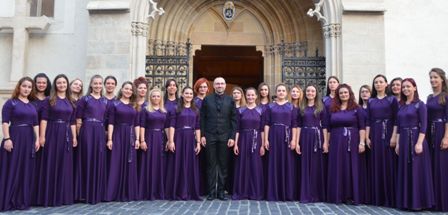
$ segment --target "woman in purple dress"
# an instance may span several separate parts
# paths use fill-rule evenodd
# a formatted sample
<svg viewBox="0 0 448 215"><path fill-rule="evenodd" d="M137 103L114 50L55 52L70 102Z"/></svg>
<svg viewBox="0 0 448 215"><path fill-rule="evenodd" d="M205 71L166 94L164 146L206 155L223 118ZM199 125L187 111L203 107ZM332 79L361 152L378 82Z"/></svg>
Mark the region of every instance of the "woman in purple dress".
<svg viewBox="0 0 448 215"><path fill-rule="evenodd" d="M104 97L110 102L114 101L116 98L115 94L115 90L117 86L117 79L113 76L107 76L104 80L104 85L105 93Z"/></svg>
<svg viewBox="0 0 448 215"><path fill-rule="evenodd" d="M326 185L327 165L324 161L323 154L328 152L327 125L327 118L325 109L316 86L310 85L305 88L305 96L300 105L300 111L298 115L298 137L299 141L295 151L301 155L301 174L300 201L304 203L324 201L326 196Z"/></svg>
<svg viewBox="0 0 448 215"><path fill-rule="evenodd" d="M398 102L400 102L401 92L401 88L402 78L398 77L394 78L394 80L393 78L388 87L388 95L393 96L395 96Z"/></svg>
<svg viewBox="0 0 448 215"><path fill-rule="evenodd" d="M34 179L33 169L35 161L35 152L39 150L39 136L38 115L35 106L29 101L34 98L33 91L33 80L27 76L19 80L12 94L11 99L7 100L2 109L2 125L3 139L0 145L0 211L15 210L19 209L21 210L29 208L31 201L31 185Z"/></svg>
<svg viewBox="0 0 448 215"><path fill-rule="evenodd" d="M173 113L175 112L178 105L178 87L177 83L175 79L169 79L166 81L165 88L164 100L165 108L168 113Z"/></svg>
<svg viewBox="0 0 448 215"><path fill-rule="evenodd" d="M199 162L198 155L201 150L200 137L199 113L193 101L193 89L189 87L185 87L182 92L182 96L180 99L174 118L170 123L169 141L167 147L170 153L170 156L174 157L167 165L166 197L171 200L200 200L200 193Z"/></svg>
<svg viewBox="0 0 448 215"><path fill-rule="evenodd" d="M276 85L276 95L277 99L275 103L271 103L266 110L266 117L264 129L265 137L265 149L270 151L269 160L267 186L267 201L293 201L298 199L297 190L300 183L297 179L296 174L297 169L296 154L293 150L295 149L297 141L296 142L297 128L297 109L294 108L292 104L287 101L287 87L283 84Z"/></svg>
<svg viewBox="0 0 448 215"><path fill-rule="evenodd" d="M290 93L290 98L291 102L294 106L294 107L298 109L301 107L299 107L302 101L303 97L303 92L302 88L298 85L295 85L291 88Z"/></svg>
<svg viewBox="0 0 448 215"><path fill-rule="evenodd" d="M427 129L429 134L427 137L428 141L431 146L432 154L432 160L434 188L436 210L441 211L448 212L448 185L446 181L448 178L448 126L447 120L448 114L448 89L446 75L442 69L438 68L432 68L429 74L433 92L433 94L429 96L427 100L428 118L430 129Z"/></svg>
<svg viewBox="0 0 448 215"><path fill-rule="evenodd" d="M370 177L371 179L370 168L370 155L370 147L365 147L364 153L360 154L359 167L359 175L360 179L359 184L361 194L360 199L363 204L371 204L371 188L370 184L371 182ZM358 104L361 108L364 119L366 125L367 121L367 110L368 102L371 96L372 90L369 85L362 85L359 90L358 99L359 97ZM367 138L362 141L366 142Z"/></svg>
<svg viewBox="0 0 448 215"><path fill-rule="evenodd" d="M42 116L42 112L44 104L46 103L50 94L51 88L51 84L50 80L46 74L42 73L38 73L34 78L34 85L35 99L31 103L35 105L38 116L38 122L40 126ZM32 177L36 179L32 181L31 197L31 201L32 205L42 205L37 201L39 200L37 195L39 187L44 179L40 178L38 174L40 171L42 165L42 155L41 150L36 153L34 171L36 175Z"/></svg>
<svg viewBox="0 0 448 215"><path fill-rule="evenodd" d="M195 83L193 88L196 95L195 99L194 97L194 102L199 111L200 110L202 106L202 102L209 92L211 88L209 81L205 78L199 78ZM199 154L199 159L200 179L201 177L200 184L200 191L201 195L206 195L208 191L207 184L207 166L206 155L205 150L204 152Z"/></svg>
<svg viewBox="0 0 448 215"><path fill-rule="evenodd" d="M327 112L328 114L330 111L331 105L335 97L337 96L335 92L338 87L340 82L338 78L335 76L330 76L327 80L326 96L323 97L323 102Z"/></svg>
<svg viewBox="0 0 448 215"><path fill-rule="evenodd" d="M138 171L139 186L138 191L138 198L141 200L160 200L165 199L165 193L166 155L165 147L166 141L166 133L168 133L169 121L168 116L163 104L162 93L157 87L149 92L148 105L140 112L140 137L141 143L139 152Z"/></svg>
<svg viewBox="0 0 448 215"><path fill-rule="evenodd" d="M108 101L105 97L102 97L102 77L99 75L94 75L90 81L88 93L78 101L76 112L77 129L79 129L79 133L75 168L75 201L81 201L93 204L100 202L104 197L107 182L106 167L106 141L104 124L104 120Z"/></svg>
<svg viewBox="0 0 448 215"><path fill-rule="evenodd" d="M148 83L145 77L140 77L136 79L135 79L133 83L136 88L137 95L136 96L136 102L139 108L139 112L142 109L144 109L146 105L146 99L147 95Z"/></svg>
<svg viewBox="0 0 448 215"><path fill-rule="evenodd" d="M262 108L256 105L257 93L256 88L248 88L246 91L246 95L247 105L239 109L237 113L237 131L233 150L236 157L235 161L235 165L233 189L233 194L232 199L237 200L243 199L260 200L264 198L264 186L263 169L261 157L266 152L263 146L264 136L262 114Z"/></svg>
<svg viewBox="0 0 448 215"><path fill-rule="evenodd" d="M371 203L378 206L395 207L395 191L397 158L394 151L396 143L396 137L397 127L395 126L396 116L398 109L398 103L395 97L387 95L387 87L388 83L386 77L380 74L373 79L373 87L371 99L366 103L367 107L366 111L367 115L366 132L366 143L371 152L368 161L370 184Z"/></svg>
<svg viewBox="0 0 448 215"><path fill-rule="evenodd" d="M270 88L268 84L264 82L263 82L259 84L257 89L259 97L258 97L257 101L257 105L261 107L262 108L262 112L264 113L271 102ZM268 171L269 161L268 156L269 158L269 152L265 149L265 153L262 158L263 168L263 172L264 176L263 176L265 184L265 196L266 194L266 183L268 179ZM263 125L265 122L265 120L263 116Z"/></svg>
<svg viewBox="0 0 448 215"><path fill-rule="evenodd" d="M73 147L77 146L75 119L75 107L74 102L71 98L71 93L68 87L68 78L62 74L55 77L51 94L49 100L43 105L42 118L40 125L40 144L42 147L42 163L40 172L36 172L40 180L37 195L37 204L44 206L58 206L62 205L73 204Z"/></svg>
<svg viewBox="0 0 448 215"><path fill-rule="evenodd" d="M396 207L402 209L419 210L432 208L434 205L434 196L429 146L425 139L425 135L427 127L427 111L426 106L419 98L416 83L412 78L407 78L402 81L401 104L397 116L397 143L395 150L398 156L398 166L396 190Z"/></svg>
<svg viewBox="0 0 448 215"><path fill-rule="evenodd" d="M137 157L136 153L140 143L139 138L140 127L139 122L137 109L136 96L134 93L134 86L132 82L128 81L124 82L116 100L109 106L108 115L109 122L108 129L108 137L107 146L110 151L110 162L109 164L106 194L105 201L128 201L137 200L138 189L137 170Z"/></svg>
<svg viewBox="0 0 448 215"><path fill-rule="evenodd" d="M81 98L83 91L83 82L78 78L71 80L69 87L72 95L72 99L76 102Z"/></svg>
<svg viewBox="0 0 448 215"><path fill-rule="evenodd" d="M346 84L340 84L335 92L335 97L330 109L329 120L329 150L327 201L331 203L346 203L361 204L361 198L364 194L360 188L360 154L365 151L365 121L362 109L356 104L354 94L350 86Z"/></svg>

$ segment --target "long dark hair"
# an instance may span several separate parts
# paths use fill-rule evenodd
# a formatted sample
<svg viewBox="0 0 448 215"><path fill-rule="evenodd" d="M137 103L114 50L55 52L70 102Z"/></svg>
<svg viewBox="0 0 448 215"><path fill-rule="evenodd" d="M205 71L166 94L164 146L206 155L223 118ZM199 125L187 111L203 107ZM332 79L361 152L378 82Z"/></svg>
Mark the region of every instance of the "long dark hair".
<svg viewBox="0 0 448 215"><path fill-rule="evenodd" d="M411 102L416 102L420 101L417 86L415 80L412 78L406 78L401 82L402 84L405 82L410 82L416 89L415 93L414 94L413 101ZM400 94L401 99L400 100L400 104L403 105L406 103L407 98L408 97L404 95L402 90L401 91ZM401 89L404 87L402 86L402 88Z"/></svg>
<svg viewBox="0 0 448 215"><path fill-rule="evenodd" d="M178 100L177 106L176 113L181 113L185 107L184 100L185 99L181 96ZM196 106L195 107L195 102L192 100L190 103L190 107L194 112L198 113L198 110ZM192 91L194 95L194 89L188 86L184 88L183 88L182 92L182 96L184 92L189 89L192 90Z"/></svg>
<svg viewBox="0 0 448 215"><path fill-rule="evenodd" d="M372 98L377 98L378 94L378 93L375 87L375 80L378 78L383 78L386 84L388 84L388 82L386 76L382 75L383 74L379 74L375 76L372 82L371 97ZM388 86L386 86L385 93L387 96L388 92Z"/></svg>
<svg viewBox="0 0 448 215"><path fill-rule="evenodd" d="M107 76L106 76L104 80L103 85L105 85L107 81L107 80L112 79L115 83L115 85L117 85L117 81L116 77L115 77L111 75Z"/></svg>
<svg viewBox="0 0 448 215"><path fill-rule="evenodd" d="M34 86L36 94L38 92L37 89L37 79L40 78L45 78L47 83L47 86L45 90L44 89L44 94L46 97L50 95L51 87L51 82L48 76L44 73L38 73L34 78Z"/></svg>
<svg viewBox="0 0 448 215"><path fill-rule="evenodd" d="M139 106L136 101L136 89L135 85L131 82L129 81L127 81L123 83L119 92L118 93L117 100L119 100L123 97L122 90L125 86L126 85L131 85L132 89L132 94L130 98L129 99L129 103L134 109L139 110Z"/></svg>
<svg viewBox="0 0 448 215"><path fill-rule="evenodd" d="M330 76L327 80L326 95L327 96L329 96L331 94L331 90L330 90L328 82L332 79L335 79L339 84L340 82L340 80L335 76Z"/></svg>
<svg viewBox="0 0 448 215"><path fill-rule="evenodd" d="M11 96L11 99L18 99L18 98L20 94L20 87L23 83L23 82L27 81L31 83L32 84L32 88L30 94L29 93L28 98L31 102L32 101L36 99L35 95L35 91L36 89L34 87L35 83L34 82L30 77L26 76L27 77L22 77L17 83L13 92Z"/></svg>
<svg viewBox="0 0 448 215"><path fill-rule="evenodd" d="M97 79L101 79L101 80L103 79L102 76L97 74L97 75L92 76L90 80L88 90L86 95L90 95L93 91L92 86L91 86L94 80ZM103 89L100 93L101 97L102 95Z"/></svg>
<svg viewBox="0 0 448 215"><path fill-rule="evenodd" d="M436 73L441 78L443 82L442 83L442 87L441 92L439 95L438 103L441 105L445 105L446 103L446 97L448 94L448 88L447 83L446 74L443 69L437 68L432 68L429 73L429 74L432 72Z"/></svg>
<svg viewBox="0 0 448 215"><path fill-rule="evenodd" d="M75 105L71 94L71 90L69 85L69 81L66 75L62 74L60 74L56 76L53 81L53 86L51 90L49 103L50 103L51 106L53 106L56 104L57 98L57 85L56 83L58 79L63 78L67 83L67 88L65 94L66 98L70 103L73 108Z"/></svg>
<svg viewBox="0 0 448 215"><path fill-rule="evenodd" d="M172 83L170 82L174 82L174 85L175 83L177 89L175 94L176 102L179 98L178 95L179 87L175 79L168 79L165 84L165 88L164 99L166 105L166 101L168 100L168 90L167 92L168 86Z"/></svg>
<svg viewBox="0 0 448 215"><path fill-rule="evenodd" d="M271 92L270 88L268 84L264 82L263 82L259 84L257 89L259 96L258 98L257 96L257 104L261 104L261 98L262 100L261 96L260 91L263 86L266 86L268 89L268 96L267 94L268 103L272 102L271 101Z"/></svg>
<svg viewBox="0 0 448 215"><path fill-rule="evenodd" d="M389 85L388 86L388 93L386 93L390 96L396 96L393 94L392 87L393 83L396 81L402 82L404 80L400 77L395 77L397 78L392 79Z"/></svg>
<svg viewBox="0 0 448 215"><path fill-rule="evenodd" d="M336 90L335 95L334 101L331 106L331 112L336 112L341 110L341 106L342 102L340 99L339 92L342 88L344 88L348 89L350 98L349 98L347 106L347 110L353 110L359 107L360 106L356 103L354 93L352 89L349 85L345 84L340 84Z"/></svg>

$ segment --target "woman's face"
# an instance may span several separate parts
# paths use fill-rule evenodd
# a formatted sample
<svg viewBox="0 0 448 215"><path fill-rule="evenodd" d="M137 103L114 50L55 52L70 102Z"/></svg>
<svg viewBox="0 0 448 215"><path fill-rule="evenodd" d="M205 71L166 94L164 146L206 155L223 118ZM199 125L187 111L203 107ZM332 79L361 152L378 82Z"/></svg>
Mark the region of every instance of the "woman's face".
<svg viewBox="0 0 448 215"><path fill-rule="evenodd" d="M235 89L232 93L234 101L241 101L242 95L242 93L238 90Z"/></svg>
<svg viewBox="0 0 448 215"><path fill-rule="evenodd" d="M101 78L97 78L93 79L92 83L90 87L91 87L93 92L96 93L101 93L102 89L103 89L102 80Z"/></svg>
<svg viewBox="0 0 448 215"><path fill-rule="evenodd" d="M316 88L312 86L310 86L306 88L306 98L309 100L315 100L316 96Z"/></svg>
<svg viewBox="0 0 448 215"><path fill-rule="evenodd" d="M167 89L168 94L171 95L175 95L177 91L177 87L175 82L173 81L171 81L168 86Z"/></svg>
<svg viewBox="0 0 448 215"><path fill-rule="evenodd" d="M286 87L284 86L278 86L276 90L276 95L277 99L283 100L281 99L286 99L287 93Z"/></svg>
<svg viewBox="0 0 448 215"><path fill-rule="evenodd" d="M362 100L367 101L371 96L371 91L370 93L369 89L365 88L361 88L360 91L360 96Z"/></svg>
<svg viewBox="0 0 448 215"><path fill-rule="evenodd" d="M294 86L291 90L291 98L294 100L298 100L300 98L301 94L299 89L295 87Z"/></svg>
<svg viewBox="0 0 448 215"><path fill-rule="evenodd" d="M413 86L411 82L407 81L404 81L402 84L402 90L403 94L407 97L413 97L415 92L416 92L416 87Z"/></svg>
<svg viewBox="0 0 448 215"><path fill-rule="evenodd" d="M392 93L395 95L399 95L401 91L401 82L400 80L396 80L392 82L391 87Z"/></svg>
<svg viewBox="0 0 448 215"><path fill-rule="evenodd" d="M199 87L198 92L200 95L206 95L208 91L209 87L208 89L208 86L206 82L202 83Z"/></svg>
<svg viewBox="0 0 448 215"><path fill-rule="evenodd" d="M375 88L377 92L385 92L388 85L386 81L383 77L377 77L374 81L374 88Z"/></svg>
<svg viewBox="0 0 448 215"><path fill-rule="evenodd" d="M133 93L133 86L130 84L125 84L121 90L122 96L127 99L131 98L131 97Z"/></svg>
<svg viewBox="0 0 448 215"><path fill-rule="evenodd" d="M443 81L443 80L439 74L435 72L430 72L430 81L432 88L441 88Z"/></svg>
<svg viewBox="0 0 448 215"><path fill-rule="evenodd" d="M105 85L105 89L107 93L112 94L114 93L116 86L116 82L111 78L110 78L106 80Z"/></svg>
<svg viewBox="0 0 448 215"><path fill-rule="evenodd" d="M73 81L73 82L70 88L73 93L78 94L83 92L81 92L82 86L82 82L80 80L77 80Z"/></svg>
<svg viewBox="0 0 448 215"><path fill-rule="evenodd" d="M191 102L193 98L193 90L188 88L189 89L185 89L182 95L183 98L185 102Z"/></svg>
<svg viewBox="0 0 448 215"><path fill-rule="evenodd" d="M332 78L328 81L329 90L330 89L331 91L335 91L339 85L339 83L336 79Z"/></svg>
<svg viewBox="0 0 448 215"><path fill-rule="evenodd" d="M20 86L19 91L21 97L25 97L25 98L29 96L32 90L32 86L33 87L31 82L26 80L25 81L24 80Z"/></svg>
<svg viewBox="0 0 448 215"><path fill-rule="evenodd" d="M151 103L153 106L157 106L160 105L161 99L161 93L159 91L155 91L151 94L150 99Z"/></svg>
<svg viewBox="0 0 448 215"><path fill-rule="evenodd" d="M348 89L344 87L345 88L340 88L338 95L340 100L343 102L348 102L350 97L350 94Z"/></svg>
<svg viewBox="0 0 448 215"><path fill-rule="evenodd" d="M46 89L48 84L47 81L47 79L43 77L38 77L36 80L36 88L38 92L45 92Z"/></svg>
<svg viewBox="0 0 448 215"><path fill-rule="evenodd" d="M64 94L67 90L67 84L68 84L65 78L61 77L57 79L56 82L56 90L59 92L63 92Z"/></svg>
<svg viewBox="0 0 448 215"><path fill-rule="evenodd" d="M264 98L267 97L268 97L269 93L269 91L268 86L265 85L261 87L259 91L260 97Z"/></svg>
<svg viewBox="0 0 448 215"><path fill-rule="evenodd" d="M255 90L247 90L246 93L246 100L248 105L250 105L255 104L256 98L257 100L257 96Z"/></svg>
<svg viewBox="0 0 448 215"><path fill-rule="evenodd" d="M140 98L144 98L145 97L147 92L147 88L146 84L142 83L138 85L137 89L137 93Z"/></svg>

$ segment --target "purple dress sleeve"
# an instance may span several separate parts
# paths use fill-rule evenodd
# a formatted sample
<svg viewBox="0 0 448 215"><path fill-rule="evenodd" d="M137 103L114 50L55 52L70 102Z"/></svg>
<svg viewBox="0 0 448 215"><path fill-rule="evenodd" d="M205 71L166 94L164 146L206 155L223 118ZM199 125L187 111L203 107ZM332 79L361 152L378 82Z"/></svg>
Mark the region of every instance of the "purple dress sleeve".
<svg viewBox="0 0 448 215"><path fill-rule="evenodd" d="M445 102L444 106L445 110L445 116L444 116L446 121L444 122L448 122L448 96L445 97Z"/></svg>
<svg viewBox="0 0 448 215"><path fill-rule="evenodd" d="M365 130L366 125L365 122L366 122L362 107L359 107L356 112L357 116L358 124L358 129L361 130Z"/></svg>
<svg viewBox="0 0 448 215"><path fill-rule="evenodd" d="M428 121L427 120L427 109L425 104L421 101L418 102L420 103L419 106L418 111L420 127L420 133L426 133Z"/></svg>
<svg viewBox="0 0 448 215"><path fill-rule="evenodd" d="M2 122L5 123L9 123L11 118L12 112L13 110L12 99L8 99L10 100L7 100L5 104L3 105L2 112Z"/></svg>
<svg viewBox="0 0 448 215"><path fill-rule="evenodd" d="M238 110L236 114L236 123L237 121L236 126L236 132L238 133L240 132L241 114L239 110Z"/></svg>
<svg viewBox="0 0 448 215"><path fill-rule="evenodd" d="M291 121L291 128L297 128L298 126L297 116L298 114L298 109L294 107L293 106Z"/></svg>
<svg viewBox="0 0 448 215"><path fill-rule="evenodd" d="M370 114L371 110L370 109L370 100L371 102L370 98L367 103L367 108L365 109L366 115L365 113L366 117L365 122L366 122L365 126L368 127L372 126L371 125L371 121L370 118L371 120Z"/></svg>
<svg viewBox="0 0 448 215"><path fill-rule="evenodd" d="M146 114L147 110L143 109L139 112L139 115L140 127L145 127L146 123Z"/></svg>
<svg viewBox="0 0 448 215"><path fill-rule="evenodd" d="M140 112L135 109L134 109L136 113L134 117L134 123L133 121L134 127L140 127Z"/></svg>
<svg viewBox="0 0 448 215"><path fill-rule="evenodd" d="M108 125L114 125L115 121L115 115L116 107L115 105L111 105L107 107L107 111L106 111L107 113Z"/></svg>
<svg viewBox="0 0 448 215"><path fill-rule="evenodd" d="M177 116L176 110L172 110L174 111L170 111L169 116L169 127L171 127L175 128L176 124L176 114Z"/></svg>
<svg viewBox="0 0 448 215"><path fill-rule="evenodd" d="M395 127L397 124L397 118L399 106L398 101L395 96L392 96L392 102L391 106L392 110L392 116L391 121L392 119L392 123Z"/></svg>
<svg viewBox="0 0 448 215"><path fill-rule="evenodd" d="M298 109L297 118L296 117L297 121L296 119L297 123L297 127L301 127L299 128L303 127L303 114L302 116L301 111L302 110Z"/></svg>
<svg viewBox="0 0 448 215"><path fill-rule="evenodd" d="M45 120L48 121L49 117L50 105L51 107L50 102L49 100L45 100L42 105L41 110L41 120Z"/></svg>
<svg viewBox="0 0 448 215"><path fill-rule="evenodd" d="M195 128L196 130L200 130L200 116L199 114L201 113L194 111L196 112L194 112L196 116L195 117Z"/></svg>
<svg viewBox="0 0 448 215"><path fill-rule="evenodd" d="M75 114L76 116L76 110L75 106L72 106L73 110L70 117L70 125L76 125L76 119Z"/></svg>
<svg viewBox="0 0 448 215"><path fill-rule="evenodd" d="M329 126L327 125L329 124L328 119L327 112L325 108L324 107L320 113L320 115L321 125L323 129L328 129Z"/></svg>
<svg viewBox="0 0 448 215"><path fill-rule="evenodd" d="M86 99L85 97L81 97L78 101L77 103L76 114L76 118L78 119L82 119L84 115L84 109L86 105Z"/></svg>

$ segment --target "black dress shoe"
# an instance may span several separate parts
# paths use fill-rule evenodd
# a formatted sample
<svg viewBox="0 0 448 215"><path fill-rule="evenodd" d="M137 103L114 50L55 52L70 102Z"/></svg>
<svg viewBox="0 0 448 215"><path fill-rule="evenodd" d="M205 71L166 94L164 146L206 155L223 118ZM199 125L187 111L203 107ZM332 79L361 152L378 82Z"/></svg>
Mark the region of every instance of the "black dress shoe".
<svg viewBox="0 0 448 215"><path fill-rule="evenodd" d="M207 196L207 200L210 201L214 200L216 197L214 196L216 195L212 193Z"/></svg>
<svg viewBox="0 0 448 215"><path fill-rule="evenodd" d="M224 193L222 192L223 193L219 193L217 197L218 199L223 201L227 201L228 199Z"/></svg>

